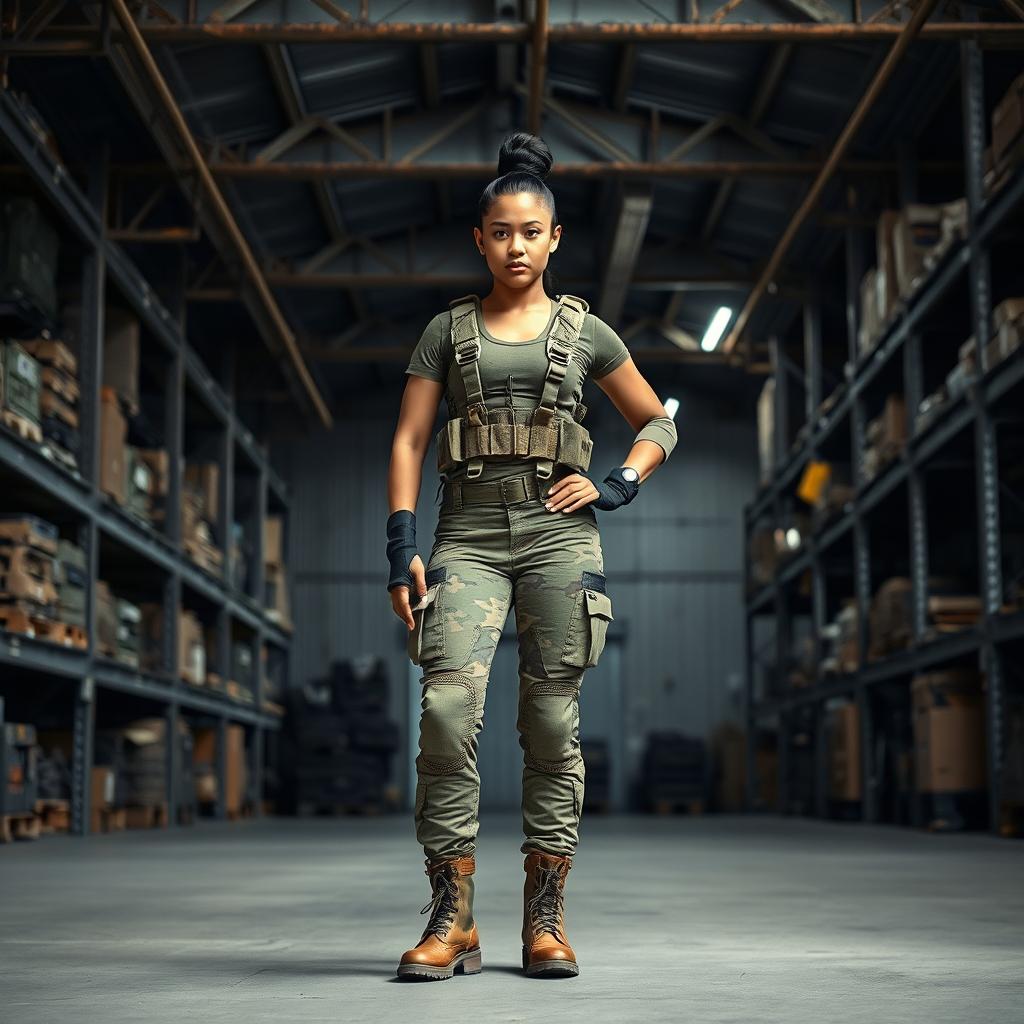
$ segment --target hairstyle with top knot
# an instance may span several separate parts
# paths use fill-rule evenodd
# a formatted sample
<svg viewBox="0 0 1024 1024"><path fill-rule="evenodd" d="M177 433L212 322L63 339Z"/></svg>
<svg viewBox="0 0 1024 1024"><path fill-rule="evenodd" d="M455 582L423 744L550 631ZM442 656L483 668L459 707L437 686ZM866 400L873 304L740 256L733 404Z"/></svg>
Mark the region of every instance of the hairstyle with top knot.
<svg viewBox="0 0 1024 1024"><path fill-rule="evenodd" d="M483 229L483 221L498 196L528 192L536 195L551 214L551 231L558 222L554 196L543 180L549 172L553 162L552 155L547 145L540 137L524 131L515 131L506 136L499 150L498 176L487 185L480 197L478 208L478 228ZM542 280L545 293L552 298L557 298L554 278L549 265L544 271Z"/></svg>

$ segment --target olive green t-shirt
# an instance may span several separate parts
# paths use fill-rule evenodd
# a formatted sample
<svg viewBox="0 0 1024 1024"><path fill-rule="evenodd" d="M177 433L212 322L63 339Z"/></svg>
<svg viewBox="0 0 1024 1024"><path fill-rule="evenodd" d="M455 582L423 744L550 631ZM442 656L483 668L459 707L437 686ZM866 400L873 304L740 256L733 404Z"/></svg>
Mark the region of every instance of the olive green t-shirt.
<svg viewBox="0 0 1024 1024"><path fill-rule="evenodd" d="M474 296L482 350L478 363L485 405L490 409L506 406L533 409L539 402L548 365L545 343L559 305L553 299L547 325L537 338L524 341L506 341L493 337L486 328L478 296ZM582 399L583 383L588 376L597 379L617 368L629 357L629 351L617 333L602 320L588 312L559 392L557 407L571 417L575 405ZM444 383L449 416L458 415L457 395L464 395L461 372L453 357L450 309L432 318L422 333L405 372ZM486 456L479 480L491 479L533 470L537 460L505 456ZM461 462L447 475L452 479L464 477L467 463Z"/></svg>

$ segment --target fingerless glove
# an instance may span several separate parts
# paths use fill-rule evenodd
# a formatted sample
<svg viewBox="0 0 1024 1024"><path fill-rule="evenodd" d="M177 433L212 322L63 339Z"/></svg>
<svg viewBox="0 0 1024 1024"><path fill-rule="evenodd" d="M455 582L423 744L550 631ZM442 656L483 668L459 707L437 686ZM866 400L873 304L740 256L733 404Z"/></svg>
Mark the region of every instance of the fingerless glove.
<svg viewBox="0 0 1024 1024"><path fill-rule="evenodd" d="M593 502L594 507L603 510L612 510L632 501L639 490L639 481L631 481L624 478L621 467L617 467L607 474L603 483L593 482L599 493L600 497Z"/></svg>
<svg viewBox="0 0 1024 1024"><path fill-rule="evenodd" d="M399 509L391 514L387 522L387 556L390 562L390 576L386 587L389 592L397 585L408 585L411 591L415 581L409 569L412 559L416 554L415 513L406 509Z"/></svg>

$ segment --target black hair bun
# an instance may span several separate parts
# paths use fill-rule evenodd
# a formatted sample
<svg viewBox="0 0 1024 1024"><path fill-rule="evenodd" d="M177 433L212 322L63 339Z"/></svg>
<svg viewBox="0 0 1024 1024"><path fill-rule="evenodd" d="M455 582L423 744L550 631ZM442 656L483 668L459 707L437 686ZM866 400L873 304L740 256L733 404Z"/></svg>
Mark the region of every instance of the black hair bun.
<svg viewBox="0 0 1024 1024"><path fill-rule="evenodd" d="M499 151L498 168L498 176L516 172L530 173L543 180L549 172L553 162L553 157L547 145L540 137L524 131L516 131L508 135L504 140Z"/></svg>

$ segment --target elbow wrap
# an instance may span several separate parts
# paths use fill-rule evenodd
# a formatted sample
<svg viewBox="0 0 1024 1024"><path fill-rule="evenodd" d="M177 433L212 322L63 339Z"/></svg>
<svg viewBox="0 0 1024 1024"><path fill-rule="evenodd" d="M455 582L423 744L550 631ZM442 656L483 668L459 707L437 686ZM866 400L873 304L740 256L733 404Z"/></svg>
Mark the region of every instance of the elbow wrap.
<svg viewBox="0 0 1024 1024"><path fill-rule="evenodd" d="M676 445L677 437L676 427L671 417L666 415L653 418L639 431L634 439L634 443L640 440L646 440L655 442L663 449L665 454L662 462L666 462Z"/></svg>

